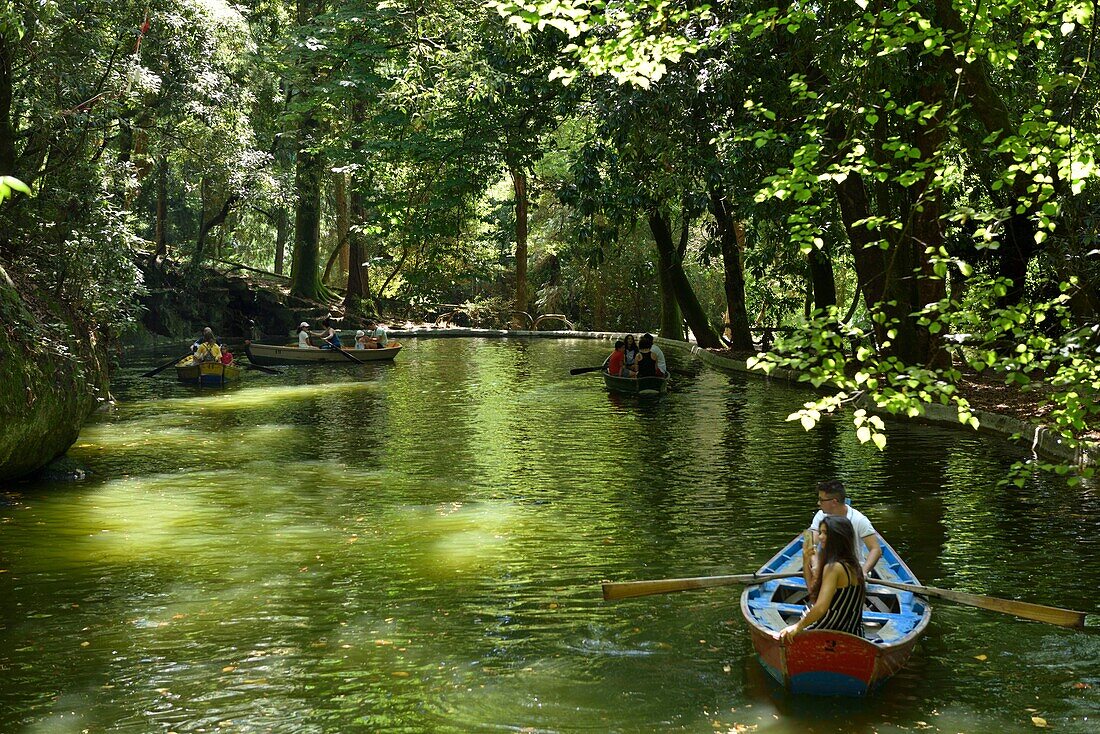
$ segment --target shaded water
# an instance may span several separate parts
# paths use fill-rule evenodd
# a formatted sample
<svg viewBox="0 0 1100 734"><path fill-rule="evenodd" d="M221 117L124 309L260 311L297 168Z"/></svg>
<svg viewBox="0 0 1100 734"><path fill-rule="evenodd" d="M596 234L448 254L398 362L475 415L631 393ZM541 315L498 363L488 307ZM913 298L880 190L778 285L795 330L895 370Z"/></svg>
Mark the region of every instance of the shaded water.
<svg viewBox="0 0 1100 734"><path fill-rule="evenodd" d="M787 385L697 368L661 401L610 396L595 375L568 377L568 368L599 363L607 347L588 341L410 340L394 365L287 368L279 378L248 372L241 384L219 392L179 386L168 374L146 381L134 365L115 380L119 404L86 427L71 453L94 473L86 483L8 486L0 518L0 732L484 732L815 731L1034 731L1033 715L1066 732L1096 731L1100 712L1100 637L940 603L909 667L867 702L791 698L774 689L755 660L733 588L608 603L600 600L598 581L752 571L808 523L814 509L816 480L836 476L925 583L1098 611L1100 496L1046 478L1010 492L995 485L1020 450L975 434L911 425L892 425L886 452L860 445L842 421L809 433L784 420L807 396Z"/></svg>

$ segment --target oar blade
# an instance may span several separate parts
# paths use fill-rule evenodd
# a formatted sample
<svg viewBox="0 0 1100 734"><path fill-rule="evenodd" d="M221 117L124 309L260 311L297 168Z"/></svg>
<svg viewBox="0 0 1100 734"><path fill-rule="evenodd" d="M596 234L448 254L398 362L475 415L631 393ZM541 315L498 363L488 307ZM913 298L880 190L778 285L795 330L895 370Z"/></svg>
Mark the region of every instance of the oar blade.
<svg viewBox="0 0 1100 734"><path fill-rule="evenodd" d="M1084 628L1086 621L1086 613L1067 609L1014 600L1000 598L926 586L875 579L870 582L909 591L921 595L935 597L974 607L1007 614L1030 620L1072 628Z"/></svg>
<svg viewBox="0 0 1100 734"><path fill-rule="evenodd" d="M570 375L574 376L582 374L600 371L603 369L603 366L596 366L594 367L583 367L570 369Z"/></svg>

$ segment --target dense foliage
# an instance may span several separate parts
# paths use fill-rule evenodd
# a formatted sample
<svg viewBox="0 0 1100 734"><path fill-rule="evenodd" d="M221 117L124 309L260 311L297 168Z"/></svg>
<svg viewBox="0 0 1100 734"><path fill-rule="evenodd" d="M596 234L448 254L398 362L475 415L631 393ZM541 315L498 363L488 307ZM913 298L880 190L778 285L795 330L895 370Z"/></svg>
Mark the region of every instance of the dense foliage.
<svg viewBox="0 0 1100 734"><path fill-rule="evenodd" d="M1100 86L1094 83L1098 19L1091 1L865 0L820 6L760 0L715 3L623 2L387 2L167 0L154 4L16 0L0 8L0 175L13 175L34 190L0 208L0 259L25 287L56 293L97 324L126 324L139 286L131 256L141 249L197 264L225 259L286 274L293 293L347 313L412 316L460 306L485 321L510 322L519 312L560 313L584 328L689 331L701 345L753 353L762 327L792 329L771 354L753 360L762 368L791 367L840 391L792 416L807 425L858 398L887 413L919 414L930 401L956 405L961 422L974 423L964 384L980 372L1051 402L1050 422L1073 438L1096 426L1100 387L1100 247L1097 243ZM882 421L855 412L858 437L882 444Z"/></svg>

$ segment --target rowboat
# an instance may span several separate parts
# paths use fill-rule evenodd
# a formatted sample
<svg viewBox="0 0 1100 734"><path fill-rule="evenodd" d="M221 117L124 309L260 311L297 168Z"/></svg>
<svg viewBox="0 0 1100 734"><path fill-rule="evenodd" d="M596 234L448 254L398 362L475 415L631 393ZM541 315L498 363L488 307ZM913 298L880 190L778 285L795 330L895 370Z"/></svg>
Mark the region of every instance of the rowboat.
<svg viewBox="0 0 1100 734"><path fill-rule="evenodd" d="M837 696L863 696L874 691L903 667L930 620L931 610L926 600L908 591L900 591L874 583L873 577L868 584L863 619L866 638L831 630L806 630L785 643L778 639L778 631L798 620L806 608L807 588L801 576L803 539L800 535L760 568L759 574L797 572L797 577L769 581L747 587L741 595L741 611L749 625L754 647L762 665L771 676L792 693ZM880 536L883 555L873 571L882 579L917 585L919 581L897 554Z"/></svg>
<svg viewBox="0 0 1100 734"><path fill-rule="evenodd" d="M197 363L191 362L189 357L186 364L176 364L177 377L181 382L203 386L219 386L238 379L242 370L238 365L234 364L225 365L220 362L207 362Z"/></svg>
<svg viewBox="0 0 1100 734"><path fill-rule="evenodd" d="M246 353L252 363L263 366L286 365L305 365L323 363L353 364L356 360L366 362L393 360L402 347L399 343L390 341L388 347L376 349L365 349L343 348L344 355L333 349L303 349L294 345L284 346L253 343L246 343Z"/></svg>
<svg viewBox="0 0 1100 734"><path fill-rule="evenodd" d="M637 378L614 376L603 370L602 374L606 387L610 390L615 392L640 395L657 395L666 394L668 387L668 377L641 377Z"/></svg>

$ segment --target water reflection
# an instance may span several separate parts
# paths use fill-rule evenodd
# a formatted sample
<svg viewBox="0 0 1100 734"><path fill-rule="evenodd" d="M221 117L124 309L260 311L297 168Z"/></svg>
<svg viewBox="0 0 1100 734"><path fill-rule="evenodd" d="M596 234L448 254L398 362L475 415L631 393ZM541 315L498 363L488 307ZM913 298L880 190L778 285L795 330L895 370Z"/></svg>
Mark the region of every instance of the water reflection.
<svg viewBox="0 0 1100 734"><path fill-rule="evenodd" d="M454 340L410 341L394 366L288 368L278 377L252 373L225 391L198 390L124 371L117 382L118 405L86 427L72 453L94 472L86 484L8 487L10 504L0 510L0 662L7 679L0 695L0 731L445 731L776 731L1025 730L1035 712L1063 731L1090 731L1100 685L1098 638L941 603L909 667L876 698L862 703L793 700L777 692L752 658L732 589L610 603L599 600L598 580L742 572L756 567L809 521L816 480L835 475L924 580L974 591L1095 609L1100 503L1094 493L1042 479L1010 492L995 486L1017 453L994 439L913 425L893 426L887 452L860 445L841 418L809 433L783 419L807 398L787 386L708 370L677 378L674 392L658 400L609 394L596 374L570 377L567 369L602 359L605 346L584 342Z"/></svg>

